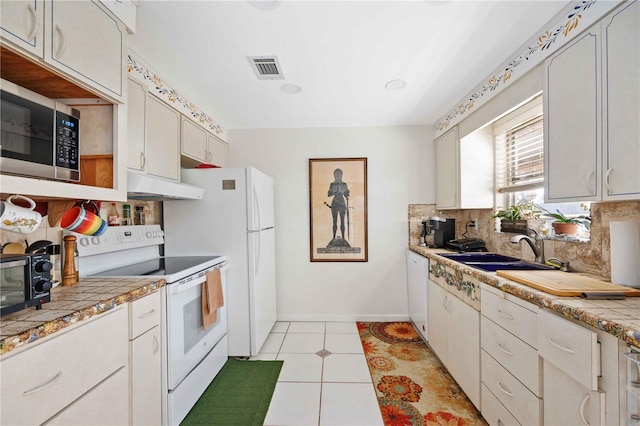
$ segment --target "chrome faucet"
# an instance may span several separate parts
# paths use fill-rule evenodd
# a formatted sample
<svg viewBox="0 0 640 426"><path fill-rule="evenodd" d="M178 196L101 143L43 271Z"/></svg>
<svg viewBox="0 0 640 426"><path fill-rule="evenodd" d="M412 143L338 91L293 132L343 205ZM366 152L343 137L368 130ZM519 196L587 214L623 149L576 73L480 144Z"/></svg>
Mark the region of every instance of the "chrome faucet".
<svg viewBox="0 0 640 426"><path fill-rule="evenodd" d="M534 239L527 235L517 235L511 238L511 243L518 244L521 240L525 240L531 248L535 256L535 261L543 264L545 263L544 248L544 240L538 232L531 228L527 228L527 232L534 234Z"/></svg>

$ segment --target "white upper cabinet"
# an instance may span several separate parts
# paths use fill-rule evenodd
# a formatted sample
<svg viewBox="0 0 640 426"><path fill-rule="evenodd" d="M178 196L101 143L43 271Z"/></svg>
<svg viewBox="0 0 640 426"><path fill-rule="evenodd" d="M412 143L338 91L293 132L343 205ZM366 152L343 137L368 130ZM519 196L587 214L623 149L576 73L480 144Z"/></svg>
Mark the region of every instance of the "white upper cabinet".
<svg viewBox="0 0 640 426"><path fill-rule="evenodd" d="M585 200L598 200L600 192L601 170L599 160L599 153L601 144L600 125L600 39L599 28L594 27L577 37L545 62L545 81L544 106L546 186L545 195L546 199L551 202Z"/></svg>
<svg viewBox="0 0 640 426"><path fill-rule="evenodd" d="M208 147L210 155L210 163L220 167L227 167L227 153L228 147L228 143L211 134L209 134L207 140L208 138Z"/></svg>
<svg viewBox="0 0 640 426"><path fill-rule="evenodd" d="M125 85L126 31L123 24L97 3L92 1L54 1L45 2L45 19L44 60L59 70L99 90L114 100L123 101Z"/></svg>
<svg viewBox="0 0 640 426"><path fill-rule="evenodd" d="M146 127L147 135L145 147L145 153L146 163L144 169L146 173L174 180L179 180L180 174L179 154L180 150L180 113L152 94L148 94L146 108Z"/></svg>
<svg viewBox="0 0 640 426"><path fill-rule="evenodd" d="M173 180L179 180L179 164L181 117L179 112L148 91L145 86L132 79L128 79L128 87L127 104L128 108L127 143L127 168Z"/></svg>
<svg viewBox="0 0 640 426"><path fill-rule="evenodd" d="M200 164L208 164L215 165L219 167L226 167L227 149L227 143L210 133L184 115L182 119L181 163L183 167L187 168L194 167Z"/></svg>
<svg viewBox="0 0 640 426"><path fill-rule="evenodd" d="M577 37L545 61L544 103L545 129L545 197L548 202L619 200L640 198L640 125L638 119L640 115L640 49L637 42L640 38L640 4L636 2L625 2L621 7Z"/></svg>
<svg viewBox="0 0 640 426"><path fill-rule="evenodd" d="M436 171L436 208L441 209L456 209L491 208L494 204L494 151L493 136L487 126L460 139L458 127L454 127L435 141Z"/></svg>
<svg viewBox="0 0 640 426"><path fill-rule="evenodd" d="M602 25L603 52L606 56L603 65L603 111L605 119L603 121L603 141L605 149L603 153L604 187L603 199L607 200L640 199L640 77L640 14L640 2L636 1L626 4L603 20Z"/></svg>
<svg viewBox="0 0 640 426"><path fill-rule="evenodd" d="M189 119L189 118L182 116L182 124L181 151L182 155L194 160L195 166L199 163L210 163L210 153L208 148L207 133L204 129Z"/></svg>
<svg viewBox="0 0 640 426"><path fill-rule="evenodd" d="M145 164L145 150L146 132L145 123L147 96L147 92L144 86L132 79L128 79L127 110L128 114L127 127L127 167L131 169L143 171Z"/></svg>
<svg viewBox="0 0 640 426"><path fill-rule="evenodd" d="M453 209L458 207L458 181L459 177L458 168L458 149L459 145L458 132L458 128L456 126L435 141L436 173L436 207L439 209Z"/></svg>
<svg viewBox="0 0 640 426"><path fill-rule="evenodd" d="M0 4L0 36L3 40L37 56L41 58L43 53L44 19L44 4L43 0L20 1L7 1L3 0Z"/></svg>

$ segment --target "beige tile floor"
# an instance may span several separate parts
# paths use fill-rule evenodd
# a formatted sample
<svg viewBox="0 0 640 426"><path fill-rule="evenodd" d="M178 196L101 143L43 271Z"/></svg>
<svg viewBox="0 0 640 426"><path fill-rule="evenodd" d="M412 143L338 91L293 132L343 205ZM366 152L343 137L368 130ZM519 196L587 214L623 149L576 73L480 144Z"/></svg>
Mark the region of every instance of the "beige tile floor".
<svg viewBox="0 0 640 426"><path fill-rule="evenodd" d="M369 372L355 322L277 322L256 359L271 360L285 360L283 365L265 421L265 425L272 426L295 425L340 426L355 425L366 426L383 425L373 384Z"/></svg>

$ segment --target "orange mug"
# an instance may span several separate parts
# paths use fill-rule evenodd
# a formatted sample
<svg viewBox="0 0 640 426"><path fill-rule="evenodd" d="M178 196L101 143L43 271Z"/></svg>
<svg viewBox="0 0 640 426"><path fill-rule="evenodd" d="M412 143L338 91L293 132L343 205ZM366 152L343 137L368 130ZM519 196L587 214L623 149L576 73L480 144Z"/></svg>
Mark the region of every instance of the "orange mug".
<svg viewBox="0 0 640 426"><path fill-rule="evenodd" d="M98 236L103 234L107 228L107 222L99 216L99 210L97 206L94 202L90 201L91 202L84 202L79 206L75 206L68 210L63 216L61 220L60 226L65 229L78 233L86 235ZM94 210L94 212L84 208L85 204L89 204Z"/></svg>

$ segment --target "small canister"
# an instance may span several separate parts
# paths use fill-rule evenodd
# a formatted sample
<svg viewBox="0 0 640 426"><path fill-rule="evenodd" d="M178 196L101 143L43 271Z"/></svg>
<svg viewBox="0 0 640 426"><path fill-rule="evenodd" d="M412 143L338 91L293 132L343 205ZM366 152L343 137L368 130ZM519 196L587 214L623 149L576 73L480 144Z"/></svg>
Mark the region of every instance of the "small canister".
<svg viewBox="0 0 640 426"><path fill-rule="evenodd" d="M146 221L144 210L144 206L136 206L135 209L135 215L134 220L135 218L135 224L140 225L145 225L145 219Z"/></svg>
<svg viewBox="0 0 640 426"><path fill-rule="evenodd" d="M122 225L131 225L133 224L131 210L131 206L128 204L124 204L123 207L123 221Z"/></svg>
<svg viewBox="0 0 640 426"><path fill-rule="evenodd" d="M61 244L53 244L46 247L46 253L50 255L50 261L52 265L51 272L51 282L55 285L61 281L61 267L62 269L61 260Z"/></svg>

